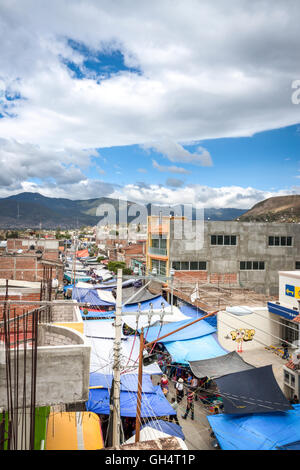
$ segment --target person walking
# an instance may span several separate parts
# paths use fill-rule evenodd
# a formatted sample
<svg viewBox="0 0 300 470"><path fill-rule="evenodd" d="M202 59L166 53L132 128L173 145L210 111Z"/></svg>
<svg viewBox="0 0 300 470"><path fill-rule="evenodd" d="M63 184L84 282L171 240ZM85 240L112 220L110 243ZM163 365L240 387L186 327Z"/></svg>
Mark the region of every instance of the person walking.
<svg viewBox="0 0 300 470"><path fill-rule="evenodd" d="M176 424L180 425L179 424L177 413L178 407L178 401L177 403L176 398L173 397L170 404L171 404L171 406L174 410L176 413L176 415L170 415L169 417L169 421L172 422L174 420Z"/></svg>
<svg viewBox="0 0 300 470"><path fill-rule="evenodd" d="M183 415L182 416L183 419L186 419L189 414L190 410L191 412L191 419L194 420L194 392L190 390L187 393L187 404L185 414Z"/></svg>
<svg viewBox="0 0 300 470"><path fill-rule="evenodd" d="M176 392L176 396L178 404L181 402L184 395L184 388L183 379L181 378L179 378L175 386Z"/></svg>
<svg viewBox="0 0 300 470"><path fill-rule="evenodd" d="M284 351L282 357L282 359L288 359L289 357L288 344L287 342L283 342L282 345Z"/></svg>
<svg viewBox="0 0 300 470"><path fill-rule="evenodd" d="M198 380L194 375L191 381L191 390L195 392L195 401L199 400L198 399L197 392L198 384Z"/></svg>

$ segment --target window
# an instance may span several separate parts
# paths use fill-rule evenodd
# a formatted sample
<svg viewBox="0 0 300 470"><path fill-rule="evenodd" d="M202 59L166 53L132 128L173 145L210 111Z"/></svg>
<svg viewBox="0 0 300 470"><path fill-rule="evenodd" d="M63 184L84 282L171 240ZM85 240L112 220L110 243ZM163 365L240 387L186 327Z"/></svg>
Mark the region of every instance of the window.
<svg viewBox="0 0 300 470"><path fill-rule="evenodd" d="M152 271L154 267L155 269L156 267L156 271L158 275L166 275L166 262L164 261L156 260L152 260Z"/></svg>
<svg viewBox="0 0 300 470"><path fill-rule="evenodd" d="M189 270L193 271L204 270L208 269L206 267L207 264L206 261L190 261L192 262L184 261L173 261L172 264L172 268L176 270Z"/></svg>
<svg viewBox="0 0 300 470"><path fill-rule="evenodd" d="M180 262L173 262L172 265L173 269L178 270L180 270Z"/></svg>
<svg viewBox="0 0 300 470"><path fill-rule="evenodd" d="M189 262L181 262L181 270L189 270Z"/></svg>
<svg viewBox="0 0 300 470"><path fill-rule="evenodd" d="M237 243L237 236L235 235L211 235L211 245L223 245L227 246L232 245L236 245Z"/></svg>
<svg viewBox="0 0 300 470"><path fill-rule="evenodd" d="M240 270L264 270L265 268L265 262L263 261L240 261Z"/></svg>
<svg viewBox="0 0 300 470"><path fill-rule="evenodd" d="M296 261L295 264L295 268L296 270L300 269L300 261Z"/></svg>
<svg viewBox="0 0 300 470"><path fill-rule="evenodd" d="M288 236L269 236L268 239L268 246L292 246L292 237Z"/></svg>

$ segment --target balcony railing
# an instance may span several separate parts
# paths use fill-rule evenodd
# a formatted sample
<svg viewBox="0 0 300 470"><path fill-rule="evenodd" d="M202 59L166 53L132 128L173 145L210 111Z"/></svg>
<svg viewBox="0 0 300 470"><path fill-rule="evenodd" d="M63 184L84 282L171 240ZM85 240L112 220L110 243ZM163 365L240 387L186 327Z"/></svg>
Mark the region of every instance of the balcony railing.
<svg viewBox="0 0 300 470"><path fill-rule="evenodd" d="M151 256L152 255L167 256L167 250L166 248L162 248L150 247L148 248L148 252Z"/></svg>

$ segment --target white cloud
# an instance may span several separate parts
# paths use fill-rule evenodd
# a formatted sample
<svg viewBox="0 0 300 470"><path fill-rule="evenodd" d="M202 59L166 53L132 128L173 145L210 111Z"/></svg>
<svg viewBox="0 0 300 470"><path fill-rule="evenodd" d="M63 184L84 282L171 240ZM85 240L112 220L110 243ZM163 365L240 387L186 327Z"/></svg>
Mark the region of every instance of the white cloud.
<svg viewBox="0 0 300 470"><path fill-rule="evenodd" d="M173 162L179 162L192 164L196 165L207 166L212 166L212 161L210 153L204 148L200 146L197 147L197 152L191 153L178 143L171 141L167 139L163 139L162 141L150 144L147 144L140 146L146 150L153 150L161 154L168 159Z"/></svg>
<svg viewBox="0 0 300 470"><path fill-rule="evenodd" d="M245 188L237 186L232 186L216 188L199 185L192 185L176 188L165 187L155 184L142 187L141 185L129 184L114 192L111 197L125 198L132 201L142 204L149 203L170 205L183 204L192 205L197 208L234 208L247 209L251 208L254 204L270 197L292 194L299 194L299 188L296 187L289 190L269 191L264 191L249 187Z"/></svg>
<svg viewBox="0 0 300 470"><path fill-rule="evenodd" d="M152 162L152 164L153 168L154 168L161 172L167 172L172 173L187 174L191 172L182 167L172 166L166 166L160 165L157 161L153 159Z"/></svg>
<svg viewBox="0 0 300 470"><path fill-rule="evenodd" d="M5 103L17 117L2 119L0 125L2 137L54 148L95 148L118 145L143 144L162 141L181 142L228 136L247 136L259 131L283 126L299 122L299 107L291 105L291 82L299 76L298 59L300 6L298 2L285 2L234 0L225 9L223 0L205 1L174 2L170 0L134 3L122 0L114 2L90 0L82 1L53 0L49 8L32 0L24 0L20 3L3 0L1 6L0 32L1 36L0 66L2 87L18 92L24 99ZM83 63L83 53L70 48L67 37L82 43L93 52L109 47L121 49L127 65L139 67L141 74L124 71L100 83L91 78L76 80L61 59L72 61L80 67ZM210 164L209 156L200 152L205 164Z"/></svg>

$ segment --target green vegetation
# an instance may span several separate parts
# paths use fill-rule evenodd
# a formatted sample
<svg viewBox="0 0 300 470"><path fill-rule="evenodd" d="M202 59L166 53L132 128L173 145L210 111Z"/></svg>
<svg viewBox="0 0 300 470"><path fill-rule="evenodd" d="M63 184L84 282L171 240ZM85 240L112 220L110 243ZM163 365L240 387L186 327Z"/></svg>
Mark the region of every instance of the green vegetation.
<svg viewBox="0 0 300 470"><path fill-rule="evenodd" d="M124 275L130 275L132 274L132 270L129 268L127 268L125 263L124 262L114 261L110 261L108 264L108 270L113 272L116 274L118 269L122 269Z"/></svg>

